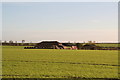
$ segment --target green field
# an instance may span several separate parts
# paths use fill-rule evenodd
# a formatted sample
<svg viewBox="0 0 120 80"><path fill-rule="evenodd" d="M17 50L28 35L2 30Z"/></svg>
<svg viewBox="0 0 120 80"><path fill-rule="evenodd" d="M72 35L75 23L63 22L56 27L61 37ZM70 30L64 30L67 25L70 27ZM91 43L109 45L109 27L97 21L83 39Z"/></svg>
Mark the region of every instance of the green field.
<svg viewBox="0 0 120 80"><path fill-rule="evenodd" d="M78 77L83 78L117 78L118 76L118 51L116 50L76 50L67 50L43 49L23 49L23 47L21 47L3 46L3 60L2 58L3 64L2 70L3 74L3 78L74 78L72 77L76 78Z"/></svg>
<svg viewBox="0 0 120 80"><path fill-rule="evenodd" d="M118 47L118 44L120 46L119 44L115 43L98 43L95 45L102 47Z"/></svg>

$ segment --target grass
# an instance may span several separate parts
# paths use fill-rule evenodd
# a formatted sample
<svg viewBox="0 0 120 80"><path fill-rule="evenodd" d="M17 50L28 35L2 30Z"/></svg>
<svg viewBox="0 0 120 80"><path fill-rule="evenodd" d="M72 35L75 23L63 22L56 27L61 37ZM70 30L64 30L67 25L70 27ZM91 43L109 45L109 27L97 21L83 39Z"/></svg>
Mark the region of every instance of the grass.
<svg viewBox="0 0 120 80"><path fill-rule="evenodd" d="M112 51L108 50L68 50L44 49L23 49L23 47L19 46L15 47L11 46L3 46L3 60L2 58L3 64L2 70L3 74L3 78L74 78L97 78L117 78L118 76L118 51L116 50Z"/></svg>

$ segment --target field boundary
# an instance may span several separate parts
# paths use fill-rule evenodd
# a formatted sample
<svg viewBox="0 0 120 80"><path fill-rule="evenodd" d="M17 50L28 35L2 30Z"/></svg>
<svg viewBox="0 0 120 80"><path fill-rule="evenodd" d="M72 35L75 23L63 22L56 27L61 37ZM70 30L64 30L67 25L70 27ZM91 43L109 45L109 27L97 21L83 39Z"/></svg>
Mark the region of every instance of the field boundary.
<svg viewBox="0 0 120 80"><path fill-rule="evenodd" d="M78 77L75 77L71 78L3 78L0 80L120 80L120 79L116 78L82 78Z"/></svg>
<svg viewBox="0 0 120 80"><path fill-rule="evenodd" d="M43 61L32 61L20 60L22 61L18 60L1 60L4 61L13 61L17 62L15 61L22 62L40 62L53 63L63 63L67 64L65 63L72 64L81 64L94 65L98 65L111 66L120 66L120 65L108 64L102 64L90 63L81 63L69 62L55 62Z"/></svg>

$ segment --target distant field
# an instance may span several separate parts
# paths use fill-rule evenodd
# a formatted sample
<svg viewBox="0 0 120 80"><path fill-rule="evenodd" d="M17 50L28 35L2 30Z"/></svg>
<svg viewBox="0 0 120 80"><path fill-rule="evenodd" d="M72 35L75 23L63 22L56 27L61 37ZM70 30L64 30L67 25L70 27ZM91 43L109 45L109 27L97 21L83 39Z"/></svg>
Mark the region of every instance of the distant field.
<svg viewBox="0 0 120 80"><path fill-rule="evenodd" d="M98 45L96 46L107 47L118 47L118 44L116 43L99 43L95 45Z"/></svg>
<svg viewBox="0 0 120 80"><path fill-rule="evenodd" d="M72 77L77 78L77 77L84 78L117 78L118 76L118 51L116 50L112 51L106 50L60 50L50 49L23 49L23 47L17 46L18 47L7 46L3 46L3 78L74 78Z"/></svg>

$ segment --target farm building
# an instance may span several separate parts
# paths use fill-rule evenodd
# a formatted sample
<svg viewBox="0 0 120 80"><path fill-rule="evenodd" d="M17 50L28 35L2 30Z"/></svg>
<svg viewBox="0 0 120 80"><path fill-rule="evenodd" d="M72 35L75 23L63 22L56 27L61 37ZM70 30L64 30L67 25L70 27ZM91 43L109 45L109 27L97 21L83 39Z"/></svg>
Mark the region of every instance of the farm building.
<svg viewBox="0 0 120 80"><path fill-rule="evenodd" d="M63 45L64 44L57 42L59 41L42 41L42 42L37 44L36 46L32 47L23 47L26 49L77 49L76 46L69 46L71 47L67 46Z"/></svg>
<svg viewBox="0 0 120 80"><path fill-rule="evenodd" d="M81 49L90 50L96 50L100 48L94 44L86 44L84 45L83 45Z"/></svg>
<svg viewBox="0 0 120 80"><path fill-rule="evenodd" d="M88 44L88 43L83 45L79 43L60 43L57 41L43 41L39 43L38 43L33 47L24 47L24 49L66 49L79 50L120 50L120 47L103 47L97 46L94 44Z"/></svg>
<svg viewBox="0 0 120 80"><path fill-rule="evenodd" d="M37 44L35 47L35 48L42 49L64 49L64 46L60 43L57 41L42 41L42 42Z"/></svg>

